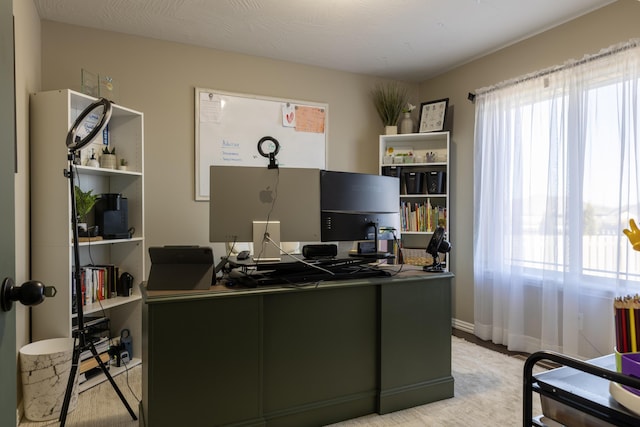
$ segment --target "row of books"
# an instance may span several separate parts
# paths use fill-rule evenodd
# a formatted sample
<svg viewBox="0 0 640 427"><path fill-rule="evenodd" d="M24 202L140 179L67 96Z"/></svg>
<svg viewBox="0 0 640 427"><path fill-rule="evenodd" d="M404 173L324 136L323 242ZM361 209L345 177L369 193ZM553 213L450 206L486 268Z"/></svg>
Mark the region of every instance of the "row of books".
<svg viewBox="0 0 640 427"><path fill-rule="evenodd" d="M114 265L104 265L94 266L88 265L81 267L81 285L83 306L89 305L102 300L117 297L117 285L119 274L119 268ZM72 312L77 313L76 300L75 274L73 275L72 298Z"/></svg>
<svg viewBox="0 0 640 427"><path fill-rule="evenodd" d="M640 351L640 296L636 294L635 296L631 296L619 297L614 300L616 350L620 353L636 352Z"/></svg>
<svg viewBox="0 0 640 427"><path fill-rule="evenodd" d="M447 215L446 208L442 206L432 206L429 197L427 200L420 202L411 202L407 201L401 202L401 231L406 232L433 232L439 226L446 228L446 217Z"/></svg>

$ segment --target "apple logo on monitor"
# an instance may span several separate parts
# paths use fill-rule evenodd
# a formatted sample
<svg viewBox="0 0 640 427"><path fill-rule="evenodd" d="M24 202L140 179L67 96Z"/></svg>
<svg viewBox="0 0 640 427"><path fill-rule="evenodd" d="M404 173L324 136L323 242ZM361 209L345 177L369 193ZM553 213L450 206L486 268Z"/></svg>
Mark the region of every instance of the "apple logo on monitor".
<svg viewBox="0 0 640 427"><path fill-rule="evenodd" d="M263 203L272 203L274 199L273 194L273 189L272 191L269 185L266 189L260 191L259 196L260 201Z"/></svg>

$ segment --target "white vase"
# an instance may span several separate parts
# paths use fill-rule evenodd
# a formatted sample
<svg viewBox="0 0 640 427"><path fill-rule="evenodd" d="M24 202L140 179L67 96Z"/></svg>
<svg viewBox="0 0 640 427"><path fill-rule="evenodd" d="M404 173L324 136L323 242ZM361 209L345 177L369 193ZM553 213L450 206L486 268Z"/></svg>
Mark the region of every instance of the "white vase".
<svg viewBox="0 0 640 427"><path fill-rule="evenodd" d="M411 117L410 113L406 112L408 113L404 113L403 112L404 116L400 123L400 133L403 134L413 133L413 121Z"/></svg>
<svg viewBox="0 0 640 427"><path fill-rule="evenodd" d="M396 126L385 126L385 135L396 135L398 132L398 127Z"/></svg>

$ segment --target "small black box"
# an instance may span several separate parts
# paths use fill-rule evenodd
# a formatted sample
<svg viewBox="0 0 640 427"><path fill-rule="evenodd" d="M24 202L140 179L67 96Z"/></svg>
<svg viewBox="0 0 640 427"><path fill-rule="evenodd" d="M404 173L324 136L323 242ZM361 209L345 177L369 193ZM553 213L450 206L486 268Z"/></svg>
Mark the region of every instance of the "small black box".
<svg viewBox="0 0 640 427"><path fill-rule="evenodd" d="M442 171L429 171L427 174L427 192L430 194L444 194L446 191L446 172Z"/></svg>
<svg viewBox="0 0 640 427"><path fill-rule="evenodd" d="M406 194L424 194L424 172L408 172L403 174L405 183L406 190Z"/></svg>
<svg viewBox="0 0 640 427"><path fill-rule="evenodd" d="M337 256L337 246L334 244L313 244L309 245L304 245L303 248L302 253L305 259L326 258L331 258Z"/></svg>

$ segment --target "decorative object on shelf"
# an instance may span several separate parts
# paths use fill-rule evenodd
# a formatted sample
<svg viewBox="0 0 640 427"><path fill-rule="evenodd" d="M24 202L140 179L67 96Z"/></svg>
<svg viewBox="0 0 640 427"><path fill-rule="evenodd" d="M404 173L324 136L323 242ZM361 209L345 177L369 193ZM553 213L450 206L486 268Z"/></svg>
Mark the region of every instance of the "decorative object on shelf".
<svg viewBox="0 0 640 427"><path fill-rule="evenodd" d="M113 102L117 102L117 86L115 81L112 77L108 76L99 76L99 96L107 99Z"/></svg>
<svg viewBox="0 0 640 427"><path fill-rule="evenodd" d="M421 133L428 132L443 131L449 98L441 99L440 100L425 102L421 104L419 127L419 132Z"/></svg>
<svg viewBox="0 0 640 427"><path fill-rule="evenodd" d="M400 114L406 102L407 94L406 89L400 86L396 83L381 83L374 88L371 93L375 107L385 129L386 135L397 134L397 125ZM396 127L395 132L389 127Z"/></svg>
<svg viewBox="0 0 640 427"><path fill-rule="evenodd" d="M400 123L400 134L406 134L413 133L413 120L411 117L411 113L416 107L408 102L405 107L402 109L403 117L402 121Z"/></svg>
<svg viewBox="0 0 640 427"><path fill-rule="evenodd" d="M93 167L100 167L100 165L99 161L95 158L95 154L92 148L91 156L87 161L86 166Z"/></svg>
<svg viewBox="0 0 640 427"><path fill-rule="evenodd" d="M80 235L88 236L87 216L99 198L99 195L94 195L91 189L85 192L81 188L76 185L75 188L75 196L76 208L78 219L78 226Z"/></svg>
<svg viewBox="0 0 640 427"><path fill-rule="evenodd" d="M115 153L115 147L110 150L108 146L103 148L103 153L100 158L100 167L105 168L112 169L116 169L116 165L117 161Z"/></svg>
<svg viewBox="0 0 640 427"><path fill-rule="evenodd" d="M98 97L99 91L99 76L96 74L84 69L81 69L81 78L82 82L81 85L81 89L82 93L86 94L91 96Z"/></svg>
<svg viewBox="0 0 640 427"><path fill-rule="evenodd" d="M85 69L81 69L81 92L87 95L98 98L105 98L112 102L117 102L117 88L115 80L109 76L102 76L96 73L91 72Z"/></svg>
<svg viewBox="0 0 640 427"><path fill-rule="evenodd" d="M120 170L124 171L128 170L128 162L125 158L121 158L120 160L120 164L118 168Z"/></svg>

